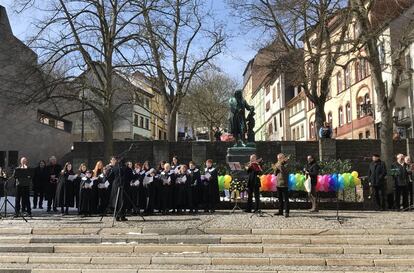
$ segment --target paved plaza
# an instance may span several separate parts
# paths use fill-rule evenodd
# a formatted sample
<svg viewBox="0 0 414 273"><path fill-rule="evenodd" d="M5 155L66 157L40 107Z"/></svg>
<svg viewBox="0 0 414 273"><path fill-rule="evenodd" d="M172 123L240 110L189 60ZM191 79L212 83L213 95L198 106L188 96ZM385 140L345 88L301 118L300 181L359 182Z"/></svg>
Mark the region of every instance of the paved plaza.
<svg viewBox="0 0 414 273"><path fill-rule="evenodd" d="M3 219L0 229L0 272L38 273L125 272L167 273L192 272L200 273L215 272L227 273L270 272L414 272L414 212L371 212L339 211L341 221L337 221L335 211L323 211L317 214L310 214L306 211L293 210L290 218L264 215L264 217L238 212L231 214L227 211L219 211L215 214L151 216L145 217L145 221L135 215L126 222L118 222L112 227L112 217L104 217L101 222L99 217L81 218L76 215L63 216L36 212L27 224L21 219Z"/></svg>

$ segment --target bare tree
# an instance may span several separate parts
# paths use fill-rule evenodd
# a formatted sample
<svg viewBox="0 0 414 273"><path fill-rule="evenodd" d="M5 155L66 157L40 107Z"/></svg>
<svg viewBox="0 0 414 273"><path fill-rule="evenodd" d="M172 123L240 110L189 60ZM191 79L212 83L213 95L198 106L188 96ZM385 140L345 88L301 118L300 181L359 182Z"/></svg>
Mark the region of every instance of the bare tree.
<svg viewBox="0 0 414 273"><path fill-rule="evenodd" d="M360 35L358 42L365 48L365 55L359 56L359 58L365 58L369 61L375 91L377 98L377 108L380 112L381 120L380 136L381 144L381 153L389 169L394 158L393 145L393 114L396 101L396 97L402 83L407 78L407 74L411 74L410 64L406 65L405 60L405 56L410 46L414 41L414 33L412 30L414 26L414 15L412 10L404 13L413 3L413 1L405 0L373 1L351 0L350 4L354 16L360 27ZM398 26L393 28L391 34L384 32L391 21L399 17ZM385 75L389 73L391 75L390 80L390 85L386 85L387 79ZM389 49L384 48L384 40L388 41ZM384 70L390 72L384 73Z"/></svg>
<svg viewBox="0 0 414 273"><path fill-rule="evenodd" d="M176 123L177 114L183 99L188 92L191 83L195 76L202 71L215 57L221 53L226 39L223 33L223 27L214 20L204 1L196 0L137 0L133 2L142 13L142 18L137 27L141 28L143 34L139 39L141 46L141 53L145 53L148 61L146 66L140 68L151 75L157 88L164 94L168 111L167 121L168 131L168 140L176 141Z"/></svg>
<svg viewBox="0 0 414 273"><path fill-rule="evenodd" d="M230 5L235 9L237 15L241 15L244 23L257 31L258 27L261 31L262 36L268 34L269 39L278 41L277 56L270 64L274 70L290 73L295 72L300 76L298 80L308 98L315 106L315 121L318 130L326 119L325 104L330 92L330 83L333 71L340 57L349 51L344 49L344 45L350 43L346 35L349 29L349 23L351 19L350 12L346 7L345 1L339 0L252 0L229 0ZM286 64L285 60L290 60L290 65ZM284 49L279 49L282 44Z"/></svg>
<svg viewBox="0 0 414 273"><path fill-rule="evenodd" d="M214 139L214 127L227 127L228 121L227 119L229 111L228 102L231 96L237 88L236 82L226 75L215 71L208 71L205 72L191 84L188 94L183 101L183 106L181 111L183 118L189 121L196 127L207 127L209 130L210 141Z"/></svg>
<svg viewBox="0 0 414 273"><path fill-rule="evenodd" d="M71 109L59 108L62 116L83 111L82 104L96 115L102 127L105 147L104 154L107 159L113 152L113 133L114 119L127 104L135 103L139 98L138 94L124 75L140 64L139 56L135 55L133 49L137 47L137 39L140 35L134 23L143 15L143 10L133 9L129 0L106 0L102 1L88 0L71 1L67 0L51 0L47 1L37 1L38 5L46 10L47 18L43 18L36 23L37 32L28 43L39 54L40 70L42 74L43 86L25 97L26 102L56 101L69 103L72 107ZM24 7L33 5L35 0L22 0L20 4Z"/></svg>

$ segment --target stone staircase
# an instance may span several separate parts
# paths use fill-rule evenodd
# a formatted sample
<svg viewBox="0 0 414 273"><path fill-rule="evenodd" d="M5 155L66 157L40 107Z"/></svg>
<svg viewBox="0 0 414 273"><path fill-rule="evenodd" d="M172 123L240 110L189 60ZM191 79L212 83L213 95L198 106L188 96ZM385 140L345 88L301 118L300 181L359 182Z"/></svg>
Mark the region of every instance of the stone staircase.
<svg viewBox="0 0 414 273"><path fill-rule="evenodd" d="M40 273L100 273L111 272L130 273L187 272L204 273L289 272L405 272L414 271L414 229L376 229L372 230L356 229L257 229L189 228L185 229L173 228L153 228L125 227L121 228L97 227L19 227L0 227L0 272L19 273L35 272Z"/></svg>

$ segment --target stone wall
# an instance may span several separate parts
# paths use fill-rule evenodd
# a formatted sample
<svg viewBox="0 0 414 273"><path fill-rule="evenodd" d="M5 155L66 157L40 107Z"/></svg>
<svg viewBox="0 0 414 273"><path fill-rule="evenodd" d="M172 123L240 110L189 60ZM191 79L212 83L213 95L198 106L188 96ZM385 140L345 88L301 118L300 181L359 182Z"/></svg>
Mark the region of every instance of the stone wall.
<svg viewBox="0 0 414 273"><path fill-rule="evenodd" d="M257 154L266 162L274 162L277 154L281 152L294 156L297 161L305 163L307 155L311 154L318 158L321 152L323 160L336 159L349 159L353 164L353 170L358 171L362 175L366 175L372 153L380 153L380 140L328 140L319 142L257 142ZM114 151L118 154L126 150L132 145L131 151L126 155L126 159L140 162L148 160L154 165L163 160L171 160L172 156L177 155L180 161L186 163L193 159L198 164L202 164L205 160L209 158L218 163L226 163L227 148L231 147L231 143L219 142L190 142L142 141L123 141L121 142L115 142ZM76 142L74 145L74 150L71 155L76 166L81 162L86 162L91 169L96 161L102 159L103 155L103 143L99 142ZM407 154L407 149L414 155L414 139L404 140L394 142L395 153L402 153Z"/></svg>

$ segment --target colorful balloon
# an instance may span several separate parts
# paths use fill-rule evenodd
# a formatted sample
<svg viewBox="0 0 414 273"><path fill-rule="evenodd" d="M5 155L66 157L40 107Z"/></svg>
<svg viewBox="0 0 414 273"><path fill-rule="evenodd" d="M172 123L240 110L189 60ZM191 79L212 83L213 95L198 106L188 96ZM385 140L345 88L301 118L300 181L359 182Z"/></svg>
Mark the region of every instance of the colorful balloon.
<svg viewBox="0 0 414 273"><path fill-rule="evenodd" d="M218 180L219 191L224 191L224 184L225 180L224 176L220 176L219 175Z"/></svg>
<svg viewBox="0 0 414 273"><path fill-rule="evenodd" d="M355 178L358 178L359 176L358 172L354 171L350 174Z"/></svg>

